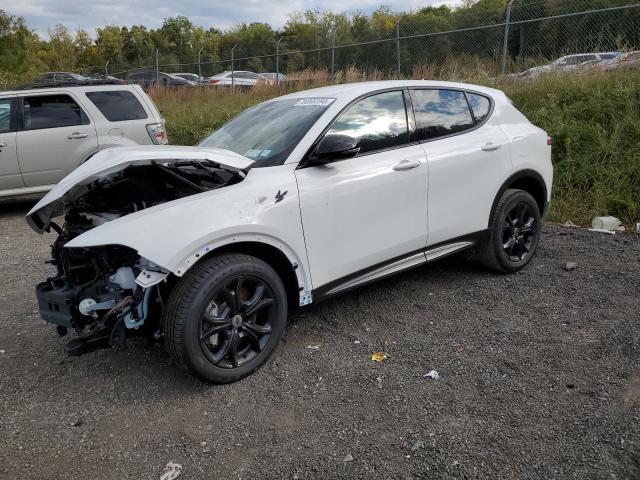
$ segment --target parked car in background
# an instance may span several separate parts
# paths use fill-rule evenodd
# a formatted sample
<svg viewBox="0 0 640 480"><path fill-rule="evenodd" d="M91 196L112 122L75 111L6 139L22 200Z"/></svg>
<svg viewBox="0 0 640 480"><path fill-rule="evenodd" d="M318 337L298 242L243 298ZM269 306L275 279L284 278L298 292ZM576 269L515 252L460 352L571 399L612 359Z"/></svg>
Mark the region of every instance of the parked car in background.
<svg viewBox="0 0 640 480"><path fill-rule="evenodd" d="M605 52L601 53L589 53L568 55L561 57L549 64L541 66L533 67L515 76L534 78L544 74L558 72L570 72L593 65L606 60L611 60L620 56L621 52Z"/></svg>
<svg viewBox="0 0 640 480"><path fill-rule="evenodd" d="M128 83L124 80L116 77L112 75L96 74L92 74L85 77L90 80L101 81L117 83L122 84Z"/></svg>
<svg viewBox="0 0 640 480"><path fill-rule="evenodd" d="M48 72L40 75L34 80L37 82L64 83L72 83L80 81L85 81L89 79L85 76L71 72Z"/></svg>
<svg viewBox="0 0 640 480"><path fill-rule="evenodd" d="M274 84L287 82L288 81L287 76L281 73L275 73L269 72L267 73L260 73L259 76L263 79L265 83L270 84Z"/></svg>
<svg viewBox="0 0 640 480"><path fill-rule="evenodd" d="M182 78L176 75L162 72L157 73L156 71L148 70L147 71L137 72L127 75L126 79L127 83L141 85L144 89L148 89L151 85L155 85L157 84L164 87L188 87L197 85L197 83L187 79Z"/></svg>
<svg viewBox="0 0 640 480"><path fill-rule="evenodd" d="M174 73L171 75L177 76L186 80L192 81L196 84L200 84L204 83L204 78L196 74L192 73Z"/></svg>
<svg viewBox="0 0 640 480"><path fill-rule="evenodd" d="M226 71L206 79L209 85L222 86L227 86L250 87L255 85L263 79L260 75L253 72L245 71Z"/></svg>
<svg viewBox="0 0 640 480"><path fill-rule="evenodd" d="M159 144L167 143L164 121L152 100L136 85L70 85L62 87L48 87L0 92L0 197L11 197L48 191L73 170L99 151L108 147Z"/></svg>
<svg viewBox="0 0 640 480"><path fill-rule="evenodd" d="M604 61L599 64L597 68L604 71L609 71L621 69L634 68L640 68L640 51L632 51L623 54L620 56L613 59Z"/></svg>
<svg viewBox="0 0 640 480"><path fill-rule="evenodd" d="M59 184L28 213L27 222L39 233L51 228L59 234L52 247L52 262L58 273L36 286L41 316L63 334L69 329L86 334L68 341L67 352L74 355L124 342L127 336L139 334L162 340L177 363L207 381L227 383L249 375L267 360L282 338L290 307L305 306L460 251L475 248L484 266L502 272L517 272L534 257L552 187L551 141L546 132L530 123L500 90L462 83L406 80L352 83L304 91L269 100L242 113L194 147L135 147L102 151ZM61 227L53 222L57 214L66 220Z"/></svg>

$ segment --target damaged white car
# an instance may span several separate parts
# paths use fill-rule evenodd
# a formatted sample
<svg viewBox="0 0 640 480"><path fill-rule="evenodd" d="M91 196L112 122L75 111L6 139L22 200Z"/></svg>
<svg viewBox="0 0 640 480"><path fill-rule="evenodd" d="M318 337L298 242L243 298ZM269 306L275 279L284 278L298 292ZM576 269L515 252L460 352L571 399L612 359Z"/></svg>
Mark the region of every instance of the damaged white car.
<svg viewBox="0 0 640 480"><path fill-rule="evenodd" d="M67 353L77 355L124 342L127 335L140 334L163 342L178 362L205 380L222 383L242 378L263 364L283 336L288 310L294 306L304 306L386 276L473 247L485 265L503 272L514 272L529 263L539 241L542 217L552 192L551 142L546 133L528 122L500 91L466 84L420 81L390 81L350 84L305 91L270 100L239 115L195 147L153 146L110 149L100 152L65 178L30 211L26 219L36 232L56 232L51 261L57 272L36 288L41 316L63 335L72 328L78 335L66 344Z"/></svg>

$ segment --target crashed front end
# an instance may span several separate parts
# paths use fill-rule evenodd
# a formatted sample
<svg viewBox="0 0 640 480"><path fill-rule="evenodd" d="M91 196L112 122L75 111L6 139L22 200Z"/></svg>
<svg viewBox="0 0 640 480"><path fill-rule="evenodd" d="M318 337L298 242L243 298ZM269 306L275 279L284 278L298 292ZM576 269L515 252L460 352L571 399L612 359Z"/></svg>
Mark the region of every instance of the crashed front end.
<svg viewBox="0 0 640 480"><path fill-rule="evenodd" d="M65 179L33 208L27 218L33 229L58 233L51 249L54 274L35 287L41 318L57 327L58 334L62 336L73 330L78 334L64 347L68 355L79 355L101 348L123 344L127 336L138 333L159 340L161 310L171 284L170 271L141 256L136 250L123 245L112 244L89 247L70 247L68 243L85 233L120 218L172 201L238 183L245 177L240 169L226 167L203 158L200 151L176 151L176 146L161 153L146 147L118 153L118 161L108 154L100 154L71 174L75 179ZM64 218L61 227L53 221L54 215Z"/></svg>

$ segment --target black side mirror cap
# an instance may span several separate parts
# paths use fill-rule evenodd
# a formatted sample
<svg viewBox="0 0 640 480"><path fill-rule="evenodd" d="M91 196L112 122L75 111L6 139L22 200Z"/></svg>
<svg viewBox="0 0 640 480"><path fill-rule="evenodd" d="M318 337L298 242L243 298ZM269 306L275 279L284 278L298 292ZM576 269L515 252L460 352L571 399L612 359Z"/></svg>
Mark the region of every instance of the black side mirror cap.
<svg viewBox="0 0 640 480"><path fill-rule="evenodd" d="M308 158L305 164L308 166L314 166L326 164L331 162L356 156L360 150L358 142L355 138L345 135L336 134L326 136L320 141L315 150Z"/></svg>

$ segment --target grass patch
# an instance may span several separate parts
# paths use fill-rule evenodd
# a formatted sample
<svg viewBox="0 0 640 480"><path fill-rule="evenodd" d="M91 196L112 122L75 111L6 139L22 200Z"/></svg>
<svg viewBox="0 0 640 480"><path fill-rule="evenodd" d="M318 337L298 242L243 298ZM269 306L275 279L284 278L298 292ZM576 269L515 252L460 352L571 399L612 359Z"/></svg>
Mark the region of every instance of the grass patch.
<svg viewBox="0 0 640 480"><path fill-rule="evenodd" d="M595 73L577 75L546 76L530 82L507 78L498 80L480 75L471 76L473 82L502 89L513 99L519 109L535 124L546 130L554 138L553 157L555 174L553 198L549 220L563 222L569 219L578 224L588 225L594 215L615 215L629 226L640 220L640 72ZM248 107L287 92L329 84L330 79L326 72L307 71L298 74L298 82L285 87L263 86L247 91L231 93L230 89L157 90L150 92L167 121L168 136L172 144L192 145ZM339 73L338 81L357 81L369 78L353 68ZM416 78L429 78L438 74L424 68L413 71ZM459 77L452 70L447 76Z"/></svg>

